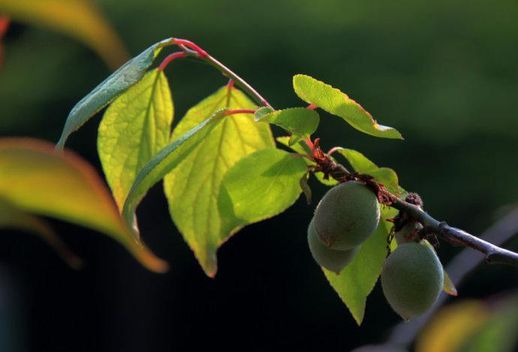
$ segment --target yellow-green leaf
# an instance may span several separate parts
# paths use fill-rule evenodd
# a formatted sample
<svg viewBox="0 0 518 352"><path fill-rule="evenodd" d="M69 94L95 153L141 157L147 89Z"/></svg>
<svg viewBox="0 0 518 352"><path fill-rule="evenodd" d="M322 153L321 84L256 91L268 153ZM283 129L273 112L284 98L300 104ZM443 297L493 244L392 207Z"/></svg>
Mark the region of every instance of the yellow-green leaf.
<svg viewBox="0 0 518 352"><path fill-rule="evenodd" d="M225 110L218 110L208 118L192 128L181 136L177 138L163 149L139 171L125 201L123 208L123 215L127 223L133 225L137 231L135 217L135 211L138 205L149 189L180 164L197 146L200 142L208 136L215 127L222 123L225 112Z"/></svg>
<svg viewBox="0 0 518 352"><path fill-rule="evenodd" d="M0 197L0 229L16 229L32 233L37 235L43 239L67 262L69 266L76 269L82 267L82 260L73 253L63 241L58 237L50 226L43 220L37 217L22 211L8 201Z"/></svg>
<svg viewBox="0 0 518 352"><path fill-rule="evenodd" d="M68 116L60 138L57 144L57 148L62 149L70 135L78 129L98 112L114 100L118 96L142 79L147 70L153 62L154 58L158 55L162 48L171 44L171 38L168 38L152 45L137 56L127 62L97 86L73 107Z"/></svg>
<svg viewBox="0 0 518 352"><path fill-rule="evenodd" d="M236 223L236 227L260 221L274 216L284 211L296 201L302 191L300 181L307 171L306 163L300 157L282 150L273 148L259 150L242 158L224 176L219 193L220 203L220 212L223 216L232 214L232 218ZM232 233L236 229L230 229Z"/></svg>
<svg viewBox="0 0 518 352"><path fill-rule="evenodd" d="M254 122L253 115L238 114L225 117L222 123L212 130L210 134L169 174L165 178L164 188L167 197L172 218L178 228L191 248L206 274L212 277L216 274L217 268L216 252L218 247L231 236L230 225L224 225L223 218L228 214L220 214L218 206L218 194L222 180L226 172L238 161L245 156L261 149L275 147L268 124ZM237 89L228 89L224 87L189 110L173 132L173 138L176 138L221 108L237 109L255 109L256 105Z"/></svg>
<svg viewBox="0 0 518 352"><path fill-rule="evenodd" d="M155 69L146 74L141 80L116 99L112 103L106 111L99 127L98 144L98 152L106 177L118 206L122 209L126 196L134 181L137 174L147 162L168 144L173 116L173 105L167 79L162 71Z"/></svg>
<svg viewBox="0 0 518 352"><path fill-rule="evenodd" d="M391 224L384 220L393 216L396 212L387 208L383 210L382 215L383 221L381 221L376 231L370 235L368 239L363 243L354 258L338 275L322 267L322 269L326 277L331 285L348 308L358 325L360 325L364 316L367 297L374 287L381 273L383 264L387 253L387 239Z"/></svg>
<svg viewBox="0 0 518 352"><path fill-rule="evenodd" d="M401 193L402 189L398 186L398 177L394 170L384 167L379 167L361 153L352 149L340 148L336 151L345 157L354 170L358 173L372 176L378 183L382 184L391 192L397 194Z"/></svg>
<svg viewBox="0 0 518 352"><path fill-rule="evenodd" d="M0 196L8 201L21 210L27 212L56 218L91 228L104 233L121 243L145 266L149 269L158 272L167 271L167 264L158 258L137 239L132 229L128 227L119 214L116 206L108 191L93 168L87 162L70 152L57 152L50 143L29 139L5 138L0 140Z"/></svg>
<svg viewBox="0 0 518 352"><path fill-rule="evenodd" d="M339 90L325 83L306 75L298 74L293 77L293 86L296 93L301 99L310 104L313 104L329 113L342 118L354 128L364 133L378 137L394 139L403 139L400 133L394 128L378 124L376 120L358 103Z"/></svg>
<svg viewBox="0 0 518 352"><path fill-rule="evenodd" d="M273 111L265 114L267 108L262 108L255 114L256 118L256 121L264 121L278 126L284 129L292 135L289 141L289 145L293 145L301 139L309 136L315 132L320 121L319 114L315 111L299 107Z"/></svg>
<svg viewBox="0 0 518 352"><path fill-rule="evenodd" d="M127 60L127 53L119 37L92 1L88 0L0 0L0 13L10 16L14 20L44 27L63 33L81 41L98 53L113 69Z"/></svg>

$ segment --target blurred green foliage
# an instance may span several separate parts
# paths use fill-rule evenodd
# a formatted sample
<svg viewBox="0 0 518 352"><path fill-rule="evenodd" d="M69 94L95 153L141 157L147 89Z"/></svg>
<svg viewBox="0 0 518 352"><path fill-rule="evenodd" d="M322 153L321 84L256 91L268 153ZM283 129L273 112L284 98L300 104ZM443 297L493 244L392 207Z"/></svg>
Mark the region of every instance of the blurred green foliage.
<svg viewBox="0 0 518 352"><path fill-rule="evenodd" d="M291 90L291 77L297 73L306 73L338 87L360 103L381 123L396 127L407 139L403 142L378 139L363 135L322 113L322 122L317 134L326 148L339 145L360 150L379 165L394 167L404 188L422 193L428 210L437 217L475 232L481 231L493 221L494 210L518 199L515 175L518 171L516 160L518 125L515 98L518 94L518 4L511 0L494 2L472 1L354 1L324 0L317 2L305 0L265 1L196 0L184 1L148 0L97 0L98 4L133 54L168 36L184 37L193 40L248 80L277 108L303 105ZM16 24L6 39L6 61L0 72L0 135L27 135L56 141L70 107L110 73L102 61L81 44L58 34ZM226 82L216 71L194 62L176 62L167 69L179 117L193 104ZM70 146L84 155L95 157L96 119L89 127L73 136Z"/></svg>

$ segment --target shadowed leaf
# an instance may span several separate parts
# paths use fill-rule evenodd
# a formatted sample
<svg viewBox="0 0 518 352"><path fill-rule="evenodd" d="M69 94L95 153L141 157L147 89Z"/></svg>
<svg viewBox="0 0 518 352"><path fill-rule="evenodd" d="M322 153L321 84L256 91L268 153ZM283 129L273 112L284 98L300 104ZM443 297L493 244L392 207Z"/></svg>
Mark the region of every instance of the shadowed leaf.
<svg viewBox="0 0 518 352"><path fill-rule="evenodd" d="M93 116L130 87L142 79L146 71L150 66L155 58L163 47L171 44L171 39L169 38L154 44L137 56L126 63L102 82L96 87L73 107L68 116L60 138L57 144L57 148L62 149L70 135L77 130Z"/></svg>

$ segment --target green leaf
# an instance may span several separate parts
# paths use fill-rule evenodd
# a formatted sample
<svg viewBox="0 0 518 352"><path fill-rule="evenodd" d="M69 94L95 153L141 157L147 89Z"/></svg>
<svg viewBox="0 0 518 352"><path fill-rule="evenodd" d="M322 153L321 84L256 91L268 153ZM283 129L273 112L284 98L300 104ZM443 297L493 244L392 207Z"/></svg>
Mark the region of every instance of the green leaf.
<svg viewBox="0 0 518 352"><path fill-rule="evenodd" d="M278 126L284 129L292 135L288 145L292 145L301 139L309 136L315 132L318 126L320 119L317 112L304 108L292 108L288 109L278 110L265 115L256 113L256 121L264 121Z"/></svg>
<svg viewBox="0 0 518 352"><path fill-rule="evenodd" d="M352 262L345 267L338 275L324 268L321 268L329 282L350 311L358 325L361 325L364 315L367 297L374 287L381 273L383 264L387 253L387 239L389 232L389 223L385 221L381 221L377 229L360 247ZM382 219L386 219L389 214L385 213Z"/></svg>
<svg viewBox="0 0 518 352"><path fill-rule="evenodd" d="M290 145L290 136L282 136L276 138L276 141L281 144L287 147L297 153L303 155L307 155L305 154L310 153L310 151L306 144L301 142L295 143L291 143ZM305 159L308 165L310 164L314 164L314 163L307 159Z"/></svg>
<svg viewBox="0 0 518 352"><path fill-rule="evenodd" d="M133 231L128 227L119 214L116 205L109 193L92 166L71 152L57 152L50 143L31 139L9 138L0 139L0 196L22 211L40 215L52 217L84 226L105 233L122 244L145 266L149 269L158 272L167 271L167 264L158 258L137 239Z"/></svg>
<svg viewBox="0 0 518 352"><path fill-rule="evenodd" d="M192 250L207 275L213 277L217 270L216 252L218 247L233 234L229 230L235 226L225 225L223 219L228 218L231 214L221 214L218 205L218 196L222 180L227 171L243 157L261 149L275 147L268 124L256 123L251 115L238 114L225 117L222 123L213 130L181 163L178 167L165 177L164 189L169 203L170 212L173 220ZM189 110L172 133L175 138L214 112L221 108L238 109L256 109L255 105L238 89L228 89L224 87Z"/></svg>
<svg viewBox="0 0 518 352"><path fill-rule="evenodd" d="M453 296L457 296L458 294L457 290L454 284L446 271L443 269L444 276L443 291L449 295Z"/></svg>
<svg viewBox="0 0 518 352"><path fill-rule="evenodd" d="M372 176L377 182L382 184L391 192L399 195L402 191L398 184L398 177L394 170L384 167L379 167L367 158L361 153L352 149L340 148L336 151L345 157L354 170L358 173Z"/></svg>
<svg viewBox="0 0 518 352"><path fill-rule="evenodd" d="M359 104L350 98L344 93L333 87L309 76L298 74L293 77L293 86L296 93L301 99L310 104L313 104L333 115L339 116L356 129L367 134L378 137L396 139L403 139L401 135L396 129L378 124L371 115Z"/></svg>
<svg viewBox="0 0 518 352"><path fill-rule="evenodd" d="M48 224L43 220L37 217L22 211L5 199L0 198L0 229L14 229L26 231L37 235L46 241L67 263L71 267L77 269L82 266L82 260L73 253L63 241L59 238Z"/></svg>
<svg viewBox="0 0 518 352"><path fill-rule="evenodd" d="M168 173L174 169L195 150L196 146L211 133L214 128L223 122L223 117L226 110L218 110L208 118L192 128L164 148L139 171L132 186L131 187L123 207L123 216L128 224L135 224L135 211L138 205L149 189L165 177Z"/></svg>
<svg viewBox="0 0 518 352"><path fill-rule="evenodd" d="M140 54L126 63L95 88L75 105L68 116L60 138L57 144L57 148L62 149L65 144L67 139L73 132L77 130L93 116L117 97L141 79L163 47L171 45L172 39L168 38L152 45Z"/></svg>
<svg viewBox="0 0 518 352"><path fill-rule="evenodd" d="M263 106L263 107L258 108L255 112L254 116L256 121L259 121L264 117L269 114L273 112L274 110L270 107Z"/></svg>
<svg viewBox="0 0 518 352"><path fill-rule="evenodd" d="M146 74L141 80L116 99L108 108L99 127L98 144L98 151L104 172L118 206L121 210L128 192L135 179L136 175L149 160L168 144L173 116L173 106L167 78L162 71L155 69Z"/></svg>
<svg viewBox="0 0 518 352"><path fill-rule="evenodd" d="M0 0L0 13L8 16L17 21L44 27L63 33L83 42L94 50L113 68L117 67L127 59L127 53L120 39L99 10L93 1L89 0L8 0Z"/></svg>
<svg viewBox="0 0 518 352"><path fill-rule="evenodd" d="M307 171L306 163L299 157L288 152L273 148L269 148L257 151L241 159L226 173L221 184L220 197L224 199L220 204L220 214L232 214L239 226L257 222L272 217L282 212L291 206L298 198L301 192L300 180Z"/></svg>

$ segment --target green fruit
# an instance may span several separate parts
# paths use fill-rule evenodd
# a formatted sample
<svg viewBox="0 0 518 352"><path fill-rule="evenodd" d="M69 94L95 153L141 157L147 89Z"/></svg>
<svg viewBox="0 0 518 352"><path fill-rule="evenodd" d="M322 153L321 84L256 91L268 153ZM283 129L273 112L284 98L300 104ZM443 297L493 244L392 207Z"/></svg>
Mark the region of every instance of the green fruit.
<svg viewBox="0 0 518 352"><path fill-rule="evenodd" d="M377 198L373 192L363 184L356 182L347 182L336 186L329 190L324 196L318 205L315 211L315 228L321 240L327 247L338 250L349 250L365 241L370 234L375 231L378 225L380 216L380 209Z"/></svg>
<svg viewBox="0 0 518 352"><path fill-rule="evenodd" d="M439 259L432 248L416 243L407 243L399 246L386 260L381 274L381 282L384 295L391 306L404 320L409 320L425 312L434 304L442 289L443 283L443 269Z"/></svg>
<svg viewBox="0 0 518 352"><path fill-rule="evenodd" d="M338 274L345 266L351 262L358 249L357 247L350 250L344 251L331 249L325 246L320 240L314 226L314 219L312 219L308 227L308 242L310 251L317 264L325 268Z"/></svg>

